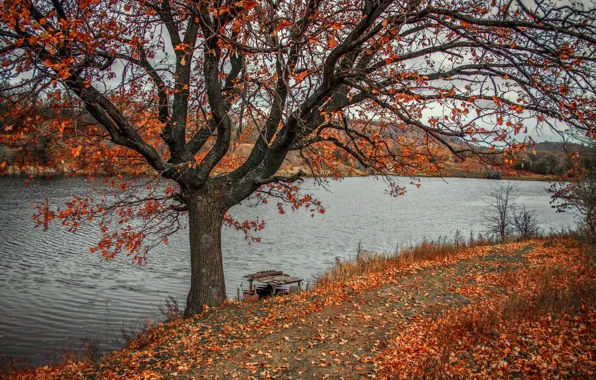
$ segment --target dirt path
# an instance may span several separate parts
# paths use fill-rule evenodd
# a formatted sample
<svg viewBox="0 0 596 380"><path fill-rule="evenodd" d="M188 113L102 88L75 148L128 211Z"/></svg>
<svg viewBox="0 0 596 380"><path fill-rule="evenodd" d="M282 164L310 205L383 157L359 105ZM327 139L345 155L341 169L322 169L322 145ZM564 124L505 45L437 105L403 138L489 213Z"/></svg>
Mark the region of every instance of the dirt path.
<svg viewBox="0 0 596 380"><path fill-rule="evenodd" d="M369 292L355 295L352 299L339 305L327 307L319 312L311 314L285 329L263 336L248 346L231 350L207 367L190 373L195 377L214 378L306 378L359 378L374 377L378 370L372 359L389 341L412 320L439 313L447 309L461 306L475 301L480 297L493 296L504 293L504 288L476 279L496 275L502 276L506 272L514 272L526 264L525 254L534 248L527 244L522 249L506 251L497 247L490 255L457 261L452 265L430 267L392 279L393 283Z"/></svg>

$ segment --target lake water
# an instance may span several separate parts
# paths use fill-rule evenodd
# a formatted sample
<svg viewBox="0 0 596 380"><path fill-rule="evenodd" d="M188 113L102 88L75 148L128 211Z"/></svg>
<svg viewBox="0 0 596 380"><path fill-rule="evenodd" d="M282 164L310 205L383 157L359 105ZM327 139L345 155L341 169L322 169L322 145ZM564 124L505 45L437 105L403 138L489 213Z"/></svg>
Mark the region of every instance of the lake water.
<svg viewBox="0 0 596 380"><path fill-rule="evenodd" d="M89 253L89 247L97 241L98 231L90 226L72 234L54 225L47 232L34 228L31 203L47 196L55 204L62 204L74 194L84 193L98 185L81 179L53 179L34 183L26 189L21 178L0 177L0 355L16 355L34 364L39 364L47 353L79 347L82 339L98 339L102 353L120 347L122 343L121 329L138 329L146 318L159 318L158 306L170 295L177 299L183 309L190 280L188 238L184 231L171 238L169 243L152 250L147 266L131 265L125 256L109 262L102 261L98 255ZM476 233L484 230L482 213L486 206L486 193L503 182L478 179L421 179L421 187L409 186L406 195L394 199L386 194L387 186L383 181L372 178L349 178L339 182L332 182L327 189L316 188L310 179L306 184L326 208L327 212L312 218L309 212L301 211L279 215L275 202L257 207L242 204L232 209L232 214L239 220L260 218L266 220L266 229L260 233L262 241L248 246L242 233L228 229L223 232L223 252L228 296L234 297L244 275L260 270L275 269L310 280L330 266L336 258L347 259L354 256L359 242L364 249L380 252L393 252L397 245L402 246L445 235L452 237L458 229L467 237L471 229ZM574 227L575 221L571 214L557 214L549 205L548 182L516 182L519 188L518 203L536 211L542 230ZM408 185L409 179L400 180Z"/></svg>

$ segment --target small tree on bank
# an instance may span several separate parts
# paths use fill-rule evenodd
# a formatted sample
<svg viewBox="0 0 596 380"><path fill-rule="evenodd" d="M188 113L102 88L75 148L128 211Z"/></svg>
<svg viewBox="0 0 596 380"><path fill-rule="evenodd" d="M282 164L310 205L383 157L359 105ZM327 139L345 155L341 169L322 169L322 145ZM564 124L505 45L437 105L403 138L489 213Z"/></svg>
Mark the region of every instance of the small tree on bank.
<svg viewBox="0 0 596 380"><path fill-rule="evenodd" d="M564 212L570 210L574 210L580 214L582 218L582 228L590 240L593 240L596 236L596 173L587 173L582 177L571 182L553 184L549 190L551 194L551 203L558 212Z"/></svg>
<svg viewBox="0 0 596 380"><path fill-rule="evenodd" d="M572 135L573 139L582 145L584 149L577 149L569 154L572 166L568 173L566 181L555 183L547 190L551 195L551 205L557 212L576 211L581 217L580 229L587 235L588 239L593 241L596 236L596 142L593 136L586 136L576 133Z"/></svg>
<svg viewBox="0 0 596 380"><path fill-rule="evenodd" d="M443 149L457 156L497 146L512 154L521 145L510 138L530 125L540 128L558 123L593 134L595 130L595 79L596 23L593 9L551 1L491 0L450 2L441 0L286 1L239 1L143 0L122 2L105 0L71 1L2 0L0 4L0 73L10 104L7 113L26 123L13 134L4 126L6 143L21 144L29 138L55 143L57 162L75 172L116 176L121 172L154 174L155 180L147 184L106 180L112 187L111 194L75 198L60 210L46 202L39 206L37 220L43 228L55 219L74 232L82 223L99 219L102 238L95 249L108 259L125 251L142 264L149 249L186 224L178 215L188 215L191 264L191 279L185 314L194 315L206 305L220 305L226 298L221 249L221 228L225 224L247 232L262 229L262 221L235 221L227 210L250 197L258 201L278 200L281 213L284 203L323 212L320 203L299 192L300 173L278 172L288 156L300 157L313 176L342 177L338 160L348 167L359 166L369 173L388 176L392 195L404 192L389 176L433 173L436 169L429 160ZM31 111L41 107L68 112L71 117L45 120Z"/></svg>
<svg viewBox="0 0 596 380"><path fill-rule="evenodd" d="M512 222L512 217L515 201L518 196L518 191L517 187L509 182L505 185L502 184L487 194L487 208L484 213L485 222L489 233L501 240L504 241L511 232Z"/></svg>
<svg viewBox="0 0 596 380"><path fill-rule="evenodd" d="M508 237L514 235L521 239L525 239L537 236L540 232L535 211L528 210L525 206L520 206L516 203L519 196L519 189L517 185L508 182L505 184L501 184L496 188L487 194L487 207L483 216L489 233L503 242Z"/></svg>

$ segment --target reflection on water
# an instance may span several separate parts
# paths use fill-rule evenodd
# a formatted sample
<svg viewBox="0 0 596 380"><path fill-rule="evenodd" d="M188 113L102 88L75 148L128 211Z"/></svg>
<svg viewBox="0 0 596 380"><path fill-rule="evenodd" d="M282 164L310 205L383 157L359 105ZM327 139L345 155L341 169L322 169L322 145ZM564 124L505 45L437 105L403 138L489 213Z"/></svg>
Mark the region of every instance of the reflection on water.
<svg viewBox="0 0 596 380"><path fill-rule="evenodd" d="M57 226L51 226L47 233L33 227L31 203L47 196L56 204L65 202L74 194L84 194L96 186L81 179L54 179L33 184L25 190L22 179L2 177L0 181L0 355L26 356L33 363L40 361L34 355L56 349L79 347L82 338L99 339L101 351L118 348L122 329L141 325L144 318L157 316L157 307L170 295L175 296L183 308L190 280L188 238L184 231L171 238L169 243L152 251L147 265L142 267L130 264L125 256L109 262L102 262L99 255L89 253L89 248L98 238L98 231L90 227L81 228L76 234L71 234ZM262 242L248 245L241 233L226 229L223 234L223 252L228 295L233 298L244 274L267 269L278 269L310 280L330 265L336 257L347 258L353 256L359 241L363 248L381 252L395 251L395 247L447 235L452 237L457 228L465 234L483 231L482 218L485 194L499 182L476 179L422 179L420 189L411 188L404 197L392 198L384 192L387 188L383 181L370 178L351 178L332 183L328 189L313 188L312 193L322 201L328 212L312 218L309 212L295 212L280 216L274 203L254 208L242 204L232 209L233 215L240 220L260 218L266 220L266 228L261 234ZM519 203L536 212L543 230L566 228L575 225L570 214L557 214L550 208L548 195L544 191L548 183L518 182L520 193Z"/></svg>

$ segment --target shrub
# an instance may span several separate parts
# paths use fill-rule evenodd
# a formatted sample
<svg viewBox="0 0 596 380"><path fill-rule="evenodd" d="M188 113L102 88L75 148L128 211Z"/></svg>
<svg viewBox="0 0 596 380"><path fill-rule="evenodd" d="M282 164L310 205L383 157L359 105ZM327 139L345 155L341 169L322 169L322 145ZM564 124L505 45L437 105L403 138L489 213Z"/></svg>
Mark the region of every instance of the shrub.
<svg viewBox="0 0 596 380"><path fill-rule="evenodd" d="M13 159L13 155L9 147L3 144L0 144L0 163L4 162L11 163Z"/></svg>
<svg viewBox="0 0 596 380"><path fill-rule="evenodd" d="M502 172L501 172L497 170L487 170L485 173L485 177L488 179L493 179L498 180L502 179Z"/></svg>
<svg viewBox="0 0 596 380"><path fill-rule="evenodd" d="M168 320L172 320L180 318L183 314L178 305L176 298L170 295L165 300L165 304L159 306L159 310L162 315Z"/></svg>
<svg viewBox="0 0 596 380"><path fill-rule="evenodd" d="M540 229L538 225L537 217L535 211L527 210L524 205L513 212L512 220L512 224L514 229L519 237L522 239L532 238L540 234Z"/></svg>

